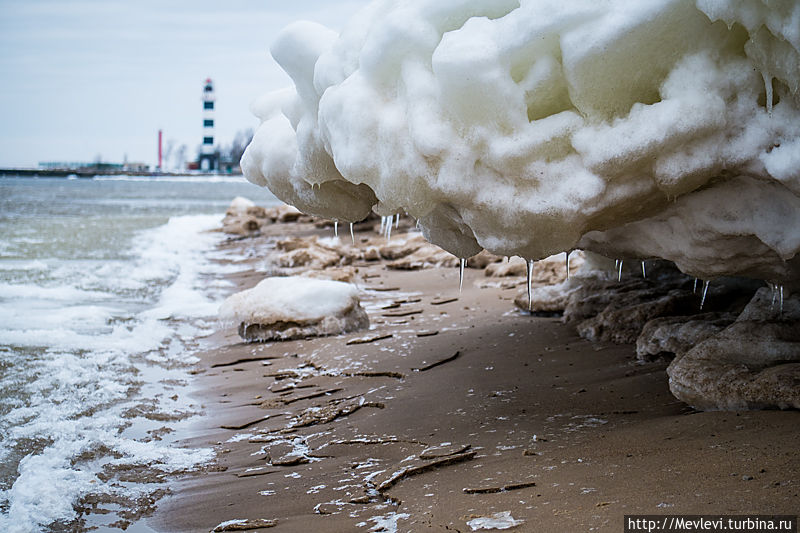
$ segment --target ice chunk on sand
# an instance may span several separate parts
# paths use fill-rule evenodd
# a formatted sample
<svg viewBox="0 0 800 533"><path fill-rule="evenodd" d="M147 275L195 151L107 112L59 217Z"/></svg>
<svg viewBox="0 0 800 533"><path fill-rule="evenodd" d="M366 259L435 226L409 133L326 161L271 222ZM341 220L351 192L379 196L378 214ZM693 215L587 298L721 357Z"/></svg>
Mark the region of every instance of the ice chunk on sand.
<svg viewBox="0 0 800 533"><path fill-rule="evenodd" d="M483 530L504 530L513 528L523 523L523 520L514 519L510 511L504 511L495 513L489 516L483 516L474 518L468 521L467 524L471 529L472 531Z"/></svg>
<svg viewBox="0 0 800 533"><path fill-rule="evenodd" d="M340 334L369 326L369 320L359 301L358 291L354 286L342 282L302 277L272 277L263 280L253 288L234 294L224 301L219 310L220 319L227 324L239 324L239 334L244 339L250 341L285 340L313 336Z"/></svg>
<svg viewBox="0 0 800 533"><path fill-rule="evenodd" d="M800 297L796 295L786 300L782 309L778 306L767 288L761 288L736 321L716 333L712 333L683 353L679 353L667 368L670 389L677 398L700 410L736 410L769 408L800 409L800 332L797 326L800 322Z"/></svg>
<svg viewBox="0 0 800 533"><path fill-rule="evenodd" d="M800 224L796 223L800 193L800 3L723 0L655 0L646 2L578 0L385 0L368 5L338 36L313 24L293 24L281 34L271 52L292 78L296 87L259 99L253 109L263 122L241 161L246 176L306 212L341 221L359 220L371 210L385 216L404 211L418 220L426 238L462 259L485 249L495 254L535 260L580 247L626 259L666 258L703 280L722 275L743 275L800 287ZM726 205L724 221L717 217L722 196Z"/></svg>
<svg viewBox="0 0 800 533"><path fill-rule="evenodd" d="M255 203L247 198L240 196L236 196L232 201L225 214L232 215L241 215L246 214L249 208L255 207Z"/></svg>

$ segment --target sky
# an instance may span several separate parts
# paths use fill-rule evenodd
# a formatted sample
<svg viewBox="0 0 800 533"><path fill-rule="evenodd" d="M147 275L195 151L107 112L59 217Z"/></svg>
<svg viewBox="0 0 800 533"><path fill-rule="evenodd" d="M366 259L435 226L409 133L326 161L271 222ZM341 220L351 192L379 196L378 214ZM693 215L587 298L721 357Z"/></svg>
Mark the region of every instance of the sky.
<svg viewBox="0 0 800 533"><path fill-rule="evenodd" d="M228 146L237 132L259 124L249 111L249 102L264 93L292 83L270 57L268 48L281 28L296 20L313 20L339 31L366 0L0 0L0 167L34 167L42 161L73 161L142 162L154 166L157 160L157 131L162 128L165 143L186 144L191 159L202 140L202 89L205 78L213 78L217 97L215 124L217 143Z"/></svg>

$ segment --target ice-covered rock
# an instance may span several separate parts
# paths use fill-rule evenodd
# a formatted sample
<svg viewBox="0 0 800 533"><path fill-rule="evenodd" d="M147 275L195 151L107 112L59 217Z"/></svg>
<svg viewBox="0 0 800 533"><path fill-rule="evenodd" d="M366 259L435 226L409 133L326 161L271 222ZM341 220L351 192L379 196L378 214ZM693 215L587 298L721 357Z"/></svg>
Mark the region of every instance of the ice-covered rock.
<svg viewBox="0 0 800 533"><path fill-rule="evenodd" d="M687 335L693 330L691 326L681 329L682 324L695 320L694 316L705 312L706 319L717 317L723 312L731 316L729 322L744 309L758 288L759 282L742 278L724 278L710 284L704 299L702 287L676 269L673 264L663 261L650 261L645 278L638 262L624 272L582 269L570 279L556 284L549 283L541 287L534 283L531 311L563 312L563 321L574 324L580 336L592 340L612 341L618 343L639 343L640 358L645 360L660 356L664 352L670 352L669 347L682 346L692 341L689 337L683 340L669 338L680 330ZM524 310L528 309L528 294L523 290L516 296L515 305ZM586 263L589 267L597 260L592 255ZM698 331L695 340L702 340ZM704 324L696 326L701 330L705 328Z"/></svg>
<svg viewBox="0 0 800 533"><path fill-rule="evenodd" d="M669 316L656 318L647 322L636 340L636 346L637 358L642 361L649 361L664 356L671 358L678 354L683 354L707 338L712 336L731 324L737 318L729 313L704 313L699 315L689 316Z"/></svg>
<svg viewBox="0 0 800 533"><path fill-rule="evenodd" d="M610 257L671 259L685 272L705 280L725 275L749 276L785 285L787 292L800 283L800 2L743 2L736 0L656 0L647 2L578 0L384 0L369 4L339 35L313 23L295 23L281 33L270 51L292 79L295 87L262 97L252 107L262 122L241 163L247 178L308 213L342 221L359 221L372 210L383 216L405 211L419 221L425 237L459 257L469 257L484 249L499 255L538 259L577 248L598 251Z"/></svg>
<svg viewBox="0 0 800 533"><path fill-rule="evenodd" d="M437 267L450 268L458 266L460 261L457 257L437 246L428 243L418 248L412 253L391 261L386 264L386 268L397 270L419 270L425 268Z"/></svg>
<svg viewBox="0 0 800 533"><path fill-rule="evenodd" d="M430 245L420 234L415 235L406 235L392 240L379 247L378 251L381 257L388 260L394 260L402 258L412 254L421 248Z"/></svg>
<svg viewBox="0 0 800 533"><path fill-rule="evenodd" d="M232 216L234 217L226 216L223 220L223 224L222 231L227 234L243 236L252 236L258 233L262 225L262 221L255 217L245 215L239 216Z"/></svg>
<svg viewBox="0 0 800 533"><path fill-rule="evenodd" d="M633 277L627 271L622 281L601 271L586 270L563 282L536 288L533 293L532 312L563 312L564 322L575 324L578 333L587 339L636 344L636 353L639 360L648 361L662 357L674 358L668 369L670 389L677 398L701 410L729 410L775 408L800 408L800 295L782 296L780 286L757 288L758 282L742 278L722 278L711 285L706 293L705 312L701 309L702 291L692 279L663 263L653 262L649 278ZM527 293L521 292L514 301L519 308L528 310Z"/></svg>
<svg viewBox="0 0 800 533"><path fill-rule="evenodd" d="M581 283L573 278L560 283L538 287L534 286L533 298L532 302L528 302L528 296L526 292L522 292L517 295L514 302L517 307L525 311L551 313L563 313L569 302L571 295L581 289Z"/></svg>
<svg viewBox="0 0 800 533"><path fill-rule="evenodd" d="M336 281L303 277L272 277L263 280L253 288L234 294L225 300L219 309L219 318L226 323L239 326L239 335L247 341L285 340L315 336L340 334L369 326L369 320L359 301L358 290L352 285Z"/></svg>
<svg viewBox="0 0 800 533"><path fill-rule="evenodd" d="M263 224L267 222L267 215L266 211L263 207L257 206L250 200L244 197L238 196L233 199L225 214L222 222L223 226L222 231L226 233L245 236L254 234L258 232Z"/></svg>
<svg viewBox="0 0 800 533"><path fill-rule="evenodd" d="M242 215L246 214L249 208L255 207L255 203L245 197L237 196L232 201L226 212L226 215Z"/></svg>
<svg viewBox="0 0 800 533"><path fill-rule="evenodd" d="M336 239L321 239L315 236L308 237L289 237L276 242L276 251L271 257L272 262L283 273L295 273L295 269L305 270L321 270L336 266L345 266L350 264L356 259L361 257L363 252L350 246L348 238L347 242Z"/></svg>
<svg viewBox="0 0 800 533"><path fill-rule="evenodd" d="M762 408L789 408L800 409L800 298L795 296L784 301L783 310L773 299L769 289L763 288L755 296L734 323L700 342L683 354L678 355L668 367L670 389L677 398L701 410L732 410Z"/></svg>
<svg viewBox="0 0 800 533"><path fill-rule="evenodd" d="M291 205L281 205L273 208L268 213L273 222L282 222L280 223L294 222L300 219L304 214L295 207Z"/></svg>
<svg viewBox="0 0 800 533"><path fill-rule="evenodd" d="M653 318L674 315L684 315L698 308L697 298L692 292L684 289L672 289L665 294L659 289L644 289L629 292L623 296L618 293L618 297L609 302L601 312L593 317L583 321L577 325L578 333L583 337L590 340L601 340L619 343L635 343L646 323Z"/></svg>
<svg viewBox="0 0 800 533"><path fill-rule="evenodd" d="M490 253L490 252L484 250L477 254L467 259L466 264L466 268L480 269L484 269L489 267L494 264L502 262L504 258Z"/></svg>
<svg viewBox="0 0 800 533"><path fill-rule="evenodd" d="M532 273L532 282L536 285L553 285L559 283L567 278L567 263L565 254L557 254L535 262ZM495 277L518 276L527 276L527 264L525 260L518 258L511 258L507 261L495 262L486 266L485 275ZM584 262L584 255L580 250L570 254L569 263L569 274L573 276Z"/></svg>
<svg viewBox="0 0 800 533"><path fill-rule="evenodd" d="M301 273L300 276L318 279L323 279L344 282L352 282L356 277L357 269L351 266L343 266L341 267L331 267L320 270L311 269Z"/></svg>

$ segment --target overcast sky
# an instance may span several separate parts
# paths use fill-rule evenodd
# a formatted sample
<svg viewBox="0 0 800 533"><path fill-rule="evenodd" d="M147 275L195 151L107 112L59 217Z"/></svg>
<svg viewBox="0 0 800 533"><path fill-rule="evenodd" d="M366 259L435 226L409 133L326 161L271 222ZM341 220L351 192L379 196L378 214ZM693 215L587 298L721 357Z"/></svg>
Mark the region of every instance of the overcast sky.
<svg viewBox="0 0 800 533"><path fill-rule="evenodd" d="M369 0L68 0L0 0L0 166L36 166L39 161L93 161L99 156L108 162L139 161L154 165L157 158L157 131L162 128L165 139L187 144L192 157L202 139L202 84L207 77L214 79L217 95L216 138L222 145L229 144L237 131L258 125L249 112L249 102L262 93L291 83L271 59L268 49L278 31L293 20L315 20L339 31L349 17Z"/></svg>

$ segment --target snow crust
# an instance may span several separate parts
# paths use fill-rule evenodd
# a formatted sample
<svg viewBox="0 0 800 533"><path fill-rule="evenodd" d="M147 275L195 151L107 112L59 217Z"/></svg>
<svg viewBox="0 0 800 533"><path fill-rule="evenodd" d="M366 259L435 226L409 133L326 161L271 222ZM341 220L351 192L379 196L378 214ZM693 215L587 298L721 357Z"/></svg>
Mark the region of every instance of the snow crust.
<svg viewBox="0 0 800 533"><path fill-rule="evenodd" d="M249 340L289 339L317 335L331 335L355 330L370 325L367 316L360 304L357 288L347 283L303 277L271 277L263 280L252 288L232 295L224 301L219 310L219 318L227 324L240 324L240 335Z"/></svg>
<svg viewBox="0 0 800 533"><path fill-rule="evenodd" d="M293 79L295 87L263 96L252 107L262 122L241 163L247 178L305 212L342 221L360 221L372 210L383 216L403 211L418 219L426 238L462 258L481 251L537 259L579 247L619 258L663 258L675 261L683 271L704 279L733 274L751 276L791 286L800 282L800 3L709 0L655 0L646 2L579 0L377 0L361 11L339 35L314 23L299 22L286 27L271 48L272 56Z"/></svg>

